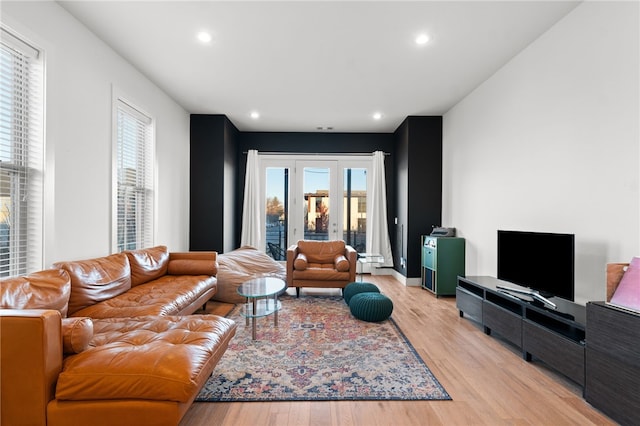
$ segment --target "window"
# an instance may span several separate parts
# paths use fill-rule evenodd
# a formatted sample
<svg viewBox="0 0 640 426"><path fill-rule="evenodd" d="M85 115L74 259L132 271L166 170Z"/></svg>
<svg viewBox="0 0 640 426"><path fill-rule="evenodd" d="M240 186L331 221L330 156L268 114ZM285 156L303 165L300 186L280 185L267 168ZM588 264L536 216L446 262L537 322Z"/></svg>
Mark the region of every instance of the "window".
<svg viewBox="0 0 640 426"><path fill-rule="evenodd" d="M115 174L115 226L115 251L131 250L153 246L154 222L154 184L153 157L154 153L153 142L153 121L150 117L120 98L117 98L115 105Z"/></svg>
<svg viewBox="0 0 640 426"><path fill-rule="evenodd" d="M41 55L39 51L2 26L0 49L0 276L7 277L25 274L42 268L43 210L43 67Z"/></svg>

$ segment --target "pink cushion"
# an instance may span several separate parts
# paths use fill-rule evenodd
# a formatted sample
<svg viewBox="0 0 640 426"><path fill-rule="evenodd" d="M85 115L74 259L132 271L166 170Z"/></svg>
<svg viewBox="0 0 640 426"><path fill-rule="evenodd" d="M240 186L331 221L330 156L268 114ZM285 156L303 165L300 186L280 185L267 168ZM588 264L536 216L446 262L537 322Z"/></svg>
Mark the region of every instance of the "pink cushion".
<svg viewBox="0 0 640 426"><path fill-rule="evenodd" d="M631 261L611 299L610 303L640 311L640 257L634 257Z"/></svg>

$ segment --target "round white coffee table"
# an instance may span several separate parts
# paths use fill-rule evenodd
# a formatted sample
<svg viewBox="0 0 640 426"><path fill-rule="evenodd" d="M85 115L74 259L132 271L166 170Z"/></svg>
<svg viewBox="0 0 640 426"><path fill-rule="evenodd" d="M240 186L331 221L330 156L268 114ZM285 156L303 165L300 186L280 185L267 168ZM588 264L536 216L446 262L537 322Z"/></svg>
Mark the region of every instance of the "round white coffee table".
<svg viewBox="0 0 640 426"><path fill-rule="evenodd" d="M242 314L246 319L246 325L249 326L249 319L251 319L252 327L252 339L256 340L256 318L264 317L273 314L274 316L274 326L278 327L278 312L281 308L281 303L278 299L278 295L285 289L285 282L281 279L273 277L260 277L245 282L239 286L237 290L238 294L246 298L248 302L243 306Z"/></svg>

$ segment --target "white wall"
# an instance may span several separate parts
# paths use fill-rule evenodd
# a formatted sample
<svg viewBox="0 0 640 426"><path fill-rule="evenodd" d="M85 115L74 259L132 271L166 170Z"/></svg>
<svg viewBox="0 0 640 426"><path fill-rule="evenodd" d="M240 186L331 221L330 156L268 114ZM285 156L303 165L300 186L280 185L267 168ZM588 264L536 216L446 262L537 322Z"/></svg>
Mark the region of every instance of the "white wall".
<svg viewBox="0 0 640 426"><path fill-rule="evenodd" d="M78 259L105 255L111 253L111 220L112 86L156 119L157 189L157 231L155 243L167 245L171 251L188 250L189 202L189 117L188 113L57 4L53 2L2 2L2 22L18 32L44 50L46 61L46 99L45 244L44 267L56 261Z"/></svg>
<svg viewBox="0 0 640 426"><path fill-rule="evenodd" d="M466 275L496 275L496 249L497 229L574 233L576 237L576 302L605 299L605 266L607 262L623 262L640 253L640 196L639 19L638 2L585 2L576 8L457 105L444 115L443 190L443 221L445 225L454 226L467 241ZM540 259L532 259L531 267L544 267L544 252L541 247Z"/></svg>

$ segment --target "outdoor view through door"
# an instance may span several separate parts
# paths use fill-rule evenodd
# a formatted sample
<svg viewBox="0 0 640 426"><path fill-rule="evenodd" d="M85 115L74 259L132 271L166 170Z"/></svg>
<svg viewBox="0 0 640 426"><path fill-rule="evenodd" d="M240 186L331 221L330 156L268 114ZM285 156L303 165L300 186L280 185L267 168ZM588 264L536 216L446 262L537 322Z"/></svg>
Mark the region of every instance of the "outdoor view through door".
<svg viewBox="0 0 640 426"><path fill-rule="evenodd" d="M330 188L331 169L318 167L303 167L303 194L304 198L303 209L303 225L305 239L324 240L329 240L329 231L335 233L336 222L330 223L330 218L332 214L330 209L331 203L330 197L331 193Z"/></svg>
<svg viewBox="0 0 640 426"><path fill-rule="evenodd" d="M263 171L265 178L265 213L264 220L265 228L266 252L276 260L285 260L287 247L301 239L312 240L328 240L341 239L361 253L366 250L367 210L367 179L370 160L354 160L350 158L345 160L299 161L280 161L270 160L263 163Z"/></svg>

